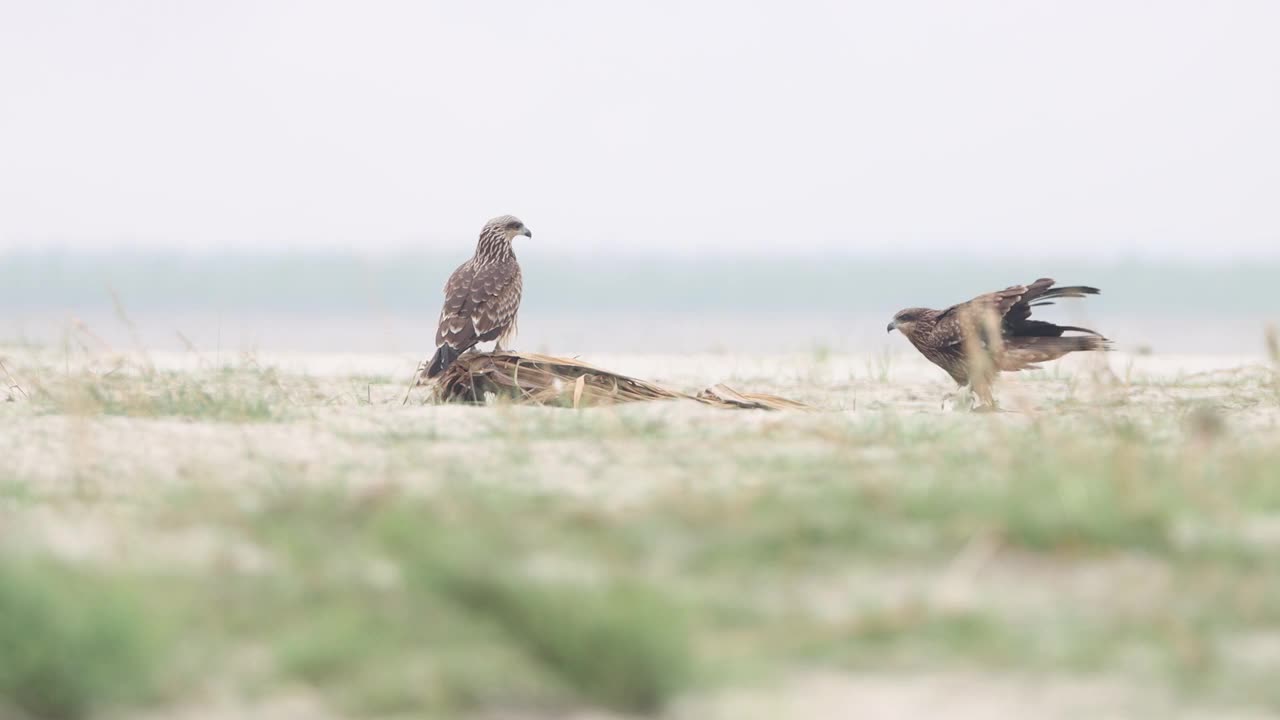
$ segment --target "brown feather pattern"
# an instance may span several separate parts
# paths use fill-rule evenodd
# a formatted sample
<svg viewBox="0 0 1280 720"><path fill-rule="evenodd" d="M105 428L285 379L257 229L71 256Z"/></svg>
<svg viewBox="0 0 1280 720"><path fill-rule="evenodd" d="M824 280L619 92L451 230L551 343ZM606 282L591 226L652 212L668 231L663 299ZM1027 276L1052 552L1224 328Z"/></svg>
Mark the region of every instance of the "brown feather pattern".
<svg viewBox="0 0 1280 720"><path fill-rule="evenodd" d="M1110 349L1110 341L1092 330L1031 319L1032 308L1050 305L1058 298L1081 298L1100 293L1097 288L1082 286L1055 287L1052 279L1042 277L1029 285L1018 285L983 295L940 311L926 308L911 308L898 313L891 328L899 329L926 358L943 369L960 385L989 385L1000 371L1036 369L1038 364L1057 359L1071 352ZM1063 335L1068 331L1085 333L1081 335Z"/></svg>
<svg viewBox="0 0 1280 720"><path fill-rule="evenodd" d="M436 335L437 350L427 370L427 378L438 376L460 356L481 342L497 341L500 347L512 341L516 333L518 312L522 294L522 278L520 266L512 248L512 238L518 234L530 234L520 221L510 216L502 216L488 222L482 231L474 255L454 271L444 287L445 298Z"/></svg>

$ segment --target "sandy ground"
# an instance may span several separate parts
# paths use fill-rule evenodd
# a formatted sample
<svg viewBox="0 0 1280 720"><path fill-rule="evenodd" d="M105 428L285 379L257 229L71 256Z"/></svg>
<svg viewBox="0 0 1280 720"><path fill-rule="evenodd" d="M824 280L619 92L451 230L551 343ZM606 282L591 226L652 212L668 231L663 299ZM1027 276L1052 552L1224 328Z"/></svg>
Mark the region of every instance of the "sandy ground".
<svg viewBox="0 0 1280 720"><path fill-rule="evenodd" d="M138 479L164 469L167 480L185 468L218 467L218 482L236 483L246 455L297 465L305 476L324 477L323 466L314 462L320 448L328 459L364 469L374 481L387 473L387 457L370 449L365 437L382 432L427 433L460 449L465 443L500 432L516 423L564 418L562 409L529 407L493 409L425 404L426 391L415 390L407 406L400 405L417 360L407 356L320 354L264 354L230 359L233 364L277 371L283 403L303 409L291 422L246 426L229 423L194 422L186 418L95 417L39 411L17 393L0 420L9 429L0 435L0 454L21 477L44 479L52 492L67 492L68 478L77 478L104 493L125 490ZM921 420L932 415L955 423L954 384L937 368L912 353L889 356L750 356L710 354L681 356L603 355L582 358L598 366L693 393L720 381L740 390L774 393L812 404L822 412L811 414L719 411L688 403L657 403L586 411L603 427L637 418L705 428L731 436L737 431L771 424L801 430L886 416ZM1226 409L1235 425L1274 430L1280 417L1275 406L1245 402L1235 396L1238 385L1261 381L1267 370L1262 356L1137 356L1113 354L1069 357L1044 372L1006 374L997 392L1004 411L996 421L1017 424L1062 413L1061 404L1070 401L1077 408L1129 406L1138 417L1201 401ZM55 383L68 368L80 382L97 374L126 374L144 367L181 373L213 373L213 359L190 353L155 353L141 359L124 355L79 356L63 365L61 358L9 350L7 366L19 384ZM537 475L545 490L602 492L584 477L577 459L566 465L549 456L532 458L544 464Z"/></svg>
<svg viewBox="0 0 1280 720"><path fill-rule="evenodd" d="M700 385L746 377L770 377L781 381L812 378L815 371L839 379L865 379L880 375L883 367L891 380L908 383L946 380L944 373L909 349L887 355L802 353L774 355L715 353L669 355L589 353L574 356L605 369L658 381ZM407 380L421 358L410 355L344 353L296 353L274 352L218 356L186 352L152 352L146 356L156 369L189 370L239 363L248 357L265 367L322 377L337 377L355 375L386 375ZM1181 376L1217 371L1230 371L1267 364L1265 356L1218 354L1139 355L1117 352L1070 356L1049 367L1067 374L1101 365L1118 374L1130 372L1135 376L1171 380ZM129 358L129 354L97 356L97 363L109 364L114 357ZM20 349L0 350L17 357L28 352ZM55 367L62 357L42 354ZM1005 375L1005 382L1017 382L1018 375Z"/></svg>
<svg viewBox="0 0 1280 720"><path fill-rule="evenodd" d="M462 462L478 448L502 442L533 422L557 423L575 411L546 408L424 406L420 390L406 407L400 401L419 358L401 355L269 354L216 359L192 353L153 353L144 358L85 354L67 359L38 350L0 350L13 382L32 391L9 391L12 402L0 402L0 455L9 474L49 501L16 509L0 502L0 543L40 547L79 561L197 565L217 559L252 566L268 562L234 539L194 530L157 539L157 530L134 521L134 502L150 494L204 484L229 488L264 483L263 467L287 468L291 482L330 482L339 466L347 482L376 489L391 479L409 490L428 491L445 478L440 463ZM582 358L595 365L692 392L721 381L740 390L776 393L810 403L821 412L779 414L714 410L686 402L586 410L589 421L613 438L646 419L731 437L740 430L776 425L787 440L777 452L805 453L807 440L863 420L892 417L912 422L966 422L943 398L955 388L941 371L912 353L887 356L828 355L590 355ZM962 673L850 676L814 670L765 687L692 698L670 711L673 718L860 718L892 720L938 716L954 718L1252 718L1266 715L1182 705L1167 692L1102 680L1047 680L1010 674ZM1267 381L1266 359L1258 356L1111 354L1070 358L1044 372L1007 376L998 392L1006 410L993 421L1020 425L1083 406L1107 407L1137 416L1171 412L1199 403L1212 407L1233 426L1280 442L1280 406L1252 401L1243 388ZM132 373L143 367L196 375L215 372L218 362L276 370L285 404L301 409L285 421L248 425L173 417L128 417L52 412L22 396L69 373ZM540 491L598 497L602 503L625 502L690 480L674 468L644 474L647 461L620 442L607 460L590 444L568 436L538 443L521 461L528 467L519 477ZM207 705L169 717L324 717L312 700L293 698L271 706ZM1129 567L1094 577L1056 577L1049 587L1081 594L1082 601L1125 574L1151 580L1147 569ZM989 581L1007 591L1006 602L1043 602L1018 591L1029 576L1005 565ZM431 438L430 458L369 439L399 436ZM826 587L811 594L820 607ZM706 482L733 482L711 473Z"/></svg>

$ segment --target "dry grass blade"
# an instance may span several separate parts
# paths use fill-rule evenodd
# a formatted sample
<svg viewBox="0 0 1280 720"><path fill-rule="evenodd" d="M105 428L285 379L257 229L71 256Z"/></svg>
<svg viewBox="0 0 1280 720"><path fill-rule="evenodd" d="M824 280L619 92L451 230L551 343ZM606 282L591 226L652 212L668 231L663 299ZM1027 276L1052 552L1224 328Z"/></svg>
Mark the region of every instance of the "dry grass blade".
<svg viewBox="0 0 1280 720"><path fill-rule="evenodd" d="M802 403L764 394L741 393L723 385L717 385L694 396L646 381L597 368L575 359L528 353L465 353L438 378L438 396L445 402L476 403L491 395L518 403L579 408L587 406L663 400L687 399L721 408L781 410L786 409L810 409Z"/></svg>
<svg viewBox="0 0 1280 720"><path fill-rule="evenodd" d="M9 371L2 361L0 361L0 371L4 372L8 385L9 390L15 390L22 395L25 399L30 400L30 397Z"/></svg>
<svg viewBox="0 0 1280 720"><path fill-rule="evenodd" d="M1275 394L1280 398L1280 329L1274 324L1269 324L1265 329L1264 334L1268 357L1271 363L1272 385Z"/></svg>
<svg viewBox="0 0 1280 720"><path fill-rule="evenodd" d="M409 381L405 396L402 401L402 406L407 404L415 388L429 384L430 381L427 375L428 365L428 361L424 360L418 364L414 374Z"/></svg>
<svg viewBox="0 0 1280 720"><path fill-rule="evenodd" d="M133 344L143 365L142 370L149 375L155 372L155 368L152 366L150 356L142 340L140 331L127 313L120 297L113 288L109 288L109 293L112 300L117 317L127 328Z"/></svg>

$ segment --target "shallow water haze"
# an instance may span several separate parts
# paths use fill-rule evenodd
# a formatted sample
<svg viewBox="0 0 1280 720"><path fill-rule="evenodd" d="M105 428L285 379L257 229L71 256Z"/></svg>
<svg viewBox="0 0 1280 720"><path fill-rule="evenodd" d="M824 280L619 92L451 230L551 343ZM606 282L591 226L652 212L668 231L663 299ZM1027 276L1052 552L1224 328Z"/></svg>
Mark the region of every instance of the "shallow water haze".
<svg viewBox="0 0 1280 720"><path fill-rule="evenodd" d="M814 254L775 258L722 253L691 257L656 254L623 256L541 253L535 248L521 251L525 283L517 348L565 355L596 352L669 353L718 351L781 354L812 351L877 352L910 349L900 334L885 334L885 325L897 310L911 306L945 307L985 292L1051 275L1061 283L1101 287L1102 295L1036 309L1037 315L1099 330L1116 341L1118 348L1137 352L1260 353L1266 325L1280 322L1280 264L1090 263L1058 260L977 261L971 258L865 257ZM0 253L0 340L59 345L78 327L114 349L195 349L209 353L250 351L399 352L430 355L446 277L469 250L461 247L456 254L357 255L331 252L261 254L85 253Z"/></svg>

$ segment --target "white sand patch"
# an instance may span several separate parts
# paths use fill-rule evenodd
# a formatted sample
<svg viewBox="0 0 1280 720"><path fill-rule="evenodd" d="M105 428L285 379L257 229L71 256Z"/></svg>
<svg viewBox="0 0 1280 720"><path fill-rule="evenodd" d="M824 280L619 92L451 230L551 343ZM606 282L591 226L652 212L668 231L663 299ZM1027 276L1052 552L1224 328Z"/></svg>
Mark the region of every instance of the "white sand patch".
<svg viewBox="0 0 1280 720"><path fill-rule="evenodd" d="M954 673L932 674L907 673L848 675L816 672L775 688L729 692L715 698L696 700L674 715L682 720L829 720L852 718L860 720L918 720L922 718L946 718L953 720L1078 720L1084 718L1115 720L1146 720L1153 717L1186 720L1261 720L1270 714L1189 706L1169 696L1152 690L1101 680L1046 678L1008 674Z"/></svg>

